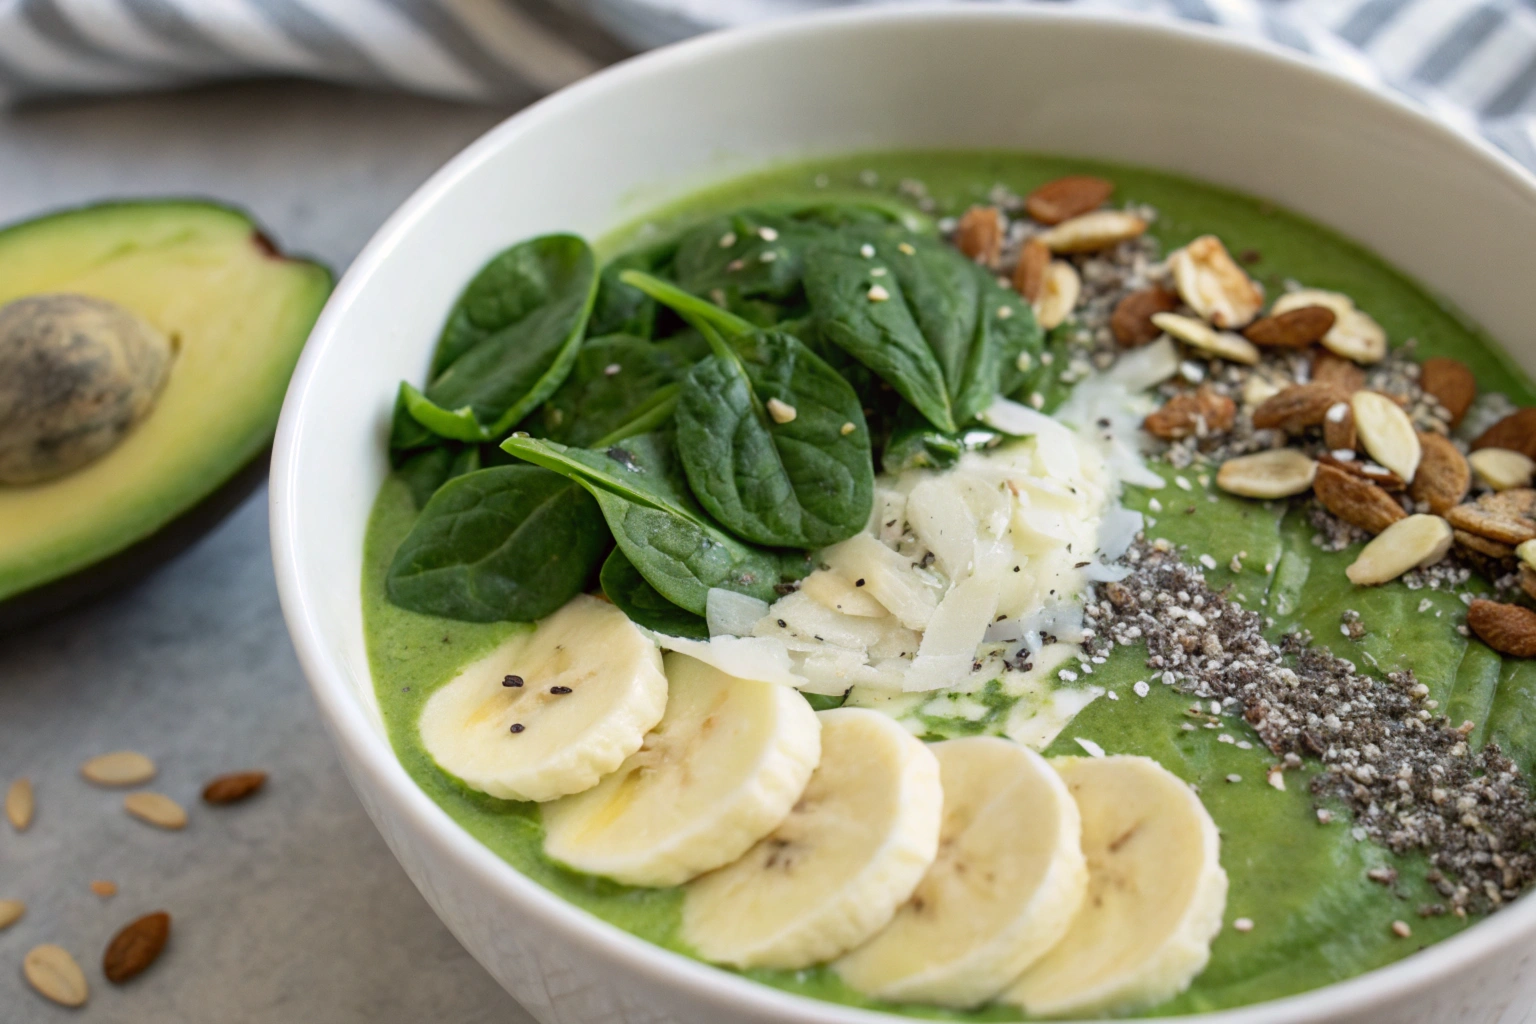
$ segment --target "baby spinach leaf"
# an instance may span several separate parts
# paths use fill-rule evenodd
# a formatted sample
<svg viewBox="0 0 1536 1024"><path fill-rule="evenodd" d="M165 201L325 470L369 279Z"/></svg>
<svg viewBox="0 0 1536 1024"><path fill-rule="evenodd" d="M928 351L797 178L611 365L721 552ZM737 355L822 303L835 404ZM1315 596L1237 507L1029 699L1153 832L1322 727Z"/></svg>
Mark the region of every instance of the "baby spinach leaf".
<svg viewBox="0 0 1536 1024"><path fill-rule="evenodd" d="M411 454L395 472L409 488L416 508L423 508L435 492L449 480L481 469L480 452L478 446L445 444Z"/></svg>
<svg viewBox="0 0 1536 1024"><path fill-rule="evenodd" d="M648 339L654 337L657 306L654 301L642 292L622 282L620 276L624 270L638 270L657 275L663 274L670 266L677 244L670 242L661 245L626 253L615 258L602 268L593 309L587 329L590 337L622 334Z"/></svg>
<svg viewBox="0 0 1536 1024"><path fill-rule="evenodd" d="M690 495L669 434L655 433L636 436L602 451L568 448L553 442L515 436L502 443L507 452L581 483L596 499L620 548L641 575L666 599L697 616L705 613L708 591L716 586L772 602L776 597L776 585L805 571L803 556L790 556L744 543L709 520Z"/></svg>
<svg viewBox="0 0 1536 1024"><path fill-rule="evenodd" d="M1018 369L1019 355L1027 353L1033 365L1043 348L1043 334L1029 304L1013 291L998 284L984 268L970 263L969 268L978 278L977 300L979 308L975 320L975 331L957 387L953 393L957 420L964 424L986 409L999 393L1006 393L1023 375Z"/></svg>
<svg viewBox="0 0 1536 1024"><path fill-rule="evenodd" d="M522 243L500 254L472 281L450 315L434 357L432 377L424 392L404 383L400 398L411 417L434 434L456 440L475 442L497 439L547 398L561 384L573 364L595 296L597 278L593 253L584 240L572 235L548 235Z"/></svg>
<svg viewBox="0 0 1536 1024"><path fill-rule="evenodd" d="M791 299L799 292L806 249L832 236L832 230L820 223L798 221L785 215L750 209L712 219L690 230L681 238L674 263L675 281L686 292L711 297L727 308L735 309L746 300L759 299L782 301Z"/></svg>
<svg viewBox="0 0 1536 1024"><path fill-rule="evenodd" d="M676 397L676 384L709 349L707 343L698 334L690 332L658 343L628 336L591 338L582 344L569 376L523 428L552 440L578 447L591 446Z"/></svg>
<svg viewBox="0 0 1536 1024"><path fill-rule="evenodd" d="M438 489L399 548L386 575L386 594L392 603L417 612L468 621L534 621L551 613L585 588L609 547L608 531L596 502L585 490L564 477L533 466L517 465L478 470L451 480Z"/></svg>
<svg viewBox="0 0 1536 1024"><path fill-rule="evenodd" d="M706 640L710 638L706 619L681 608L669 601L650 585L624 554L621 548L615 547L604 564L599 578L606 596L635 623L665 635Z"/></svg>
<svg viewBox="0 0 1536 1024"><path fill-rule="evenodd" d="M843 706L849 694L845 691L842 695L828 695L807 693L801 692L814 711L827 710Z"/></svg>
<svg viewBox="0 0 1536 1024"><path fill-rule="evenodd" d="M807 256L805 284L819 335L835 344L887 382L936 427L951 432L957 428L953 405L945 384L942 368L908 305L901 285L884 262L826 247L812 250ZM884 269L884 275L871 274Z"/></svg>

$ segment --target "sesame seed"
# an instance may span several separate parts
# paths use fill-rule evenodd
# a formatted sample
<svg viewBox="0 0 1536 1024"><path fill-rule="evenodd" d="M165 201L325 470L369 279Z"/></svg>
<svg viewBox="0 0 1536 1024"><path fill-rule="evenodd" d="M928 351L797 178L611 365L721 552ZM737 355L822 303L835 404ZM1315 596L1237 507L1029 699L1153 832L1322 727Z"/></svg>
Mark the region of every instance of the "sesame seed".
<svg viewBox="0 0 1536 1024"><path fill-rule="evenodd" d="M1138 697L1145 698L1150 693L1150 685L1145 681L1138 681L1133 684L1132 689Z"/></svg>
<svg viewBox="0 0 1536 1024"><path fill-rule="evenodd" d="M916 251L915 248L906 242L902 242L898 246L899 251L906 255L914 255Z"/></svg>
<svg viewBox="0 0 1536 1024"><path fill-rule="evenodd" d="M614 376L621 372L622 366L617 363L611 363L606 366L603 371L606 376Z"/></svg>
<svg viewBox="0 0 1536 1024"><path fill-rule="evenodd" d="M719 240L719 244L720 248L729 248L737 243L737 235L733 232L726 232Z"/></svg>
<svg viewBox="0 0 1536 1024"><path fill-rule="evenodd" d="M759 261L764 264L773 262L777 259L778 253L772 250L766 250L760 254Z"/></svg>
<svg viewBox="0 0 1536 1024"><path fill-rule="evenodd" d="M733 259L726 266L727 272L736 272L741 270L745 265L745 261L741 259Z"/></svg>
<svg viewBox="0 0 1536 1024"><path fill-rule="evenodd" d="M875 255L875 249L873 245L868 243L864 243L859 250L860 255L865 258L873 258Z"/></svg>
<svg viewBox="0 0 1536 1024"><path fill-rule="evenodd" d="M1405 921L1397 920L1392 923L1391 928L1392 932L1397 936L1401 938L1407 938L1411 936L1412 931L1409 925Z"/></svg>
<svg viewBox="0 0 1536 1024"><path fill-rule="evenodd" d="M560 695L572 693L572 687L561 685L550 687L550 693Z"/></svg>
<svg viewBox="0 0 1536 1024"><path fill-rule="evenodd" d="M998 319L1003 320L1010 319L1013 315L1013 309L1008 306L1003 306L998 308L996 315Z"/></svg>
<svg viewBox="0 0 1536 1024"><path fill-rule="evenodd" d="M1212 571L1217 568L1217 561L1209 554L1201 554L1198 560L1202 566Z"/></svg>
<svg viewBox="0 0 1536 1024"><path fill-rule="evenodd" d="M767 410L771 418L778 424L786 424L793 421L797 415L797 410L792 406L776 398L769 398L766 403Z"/></svg>
<svg viewBox="0 0 1536 1024"><path fill-rule="evenodd" d="M878 266L871 268L870 273L871 277L883 277L887 275L887 268Z"/></svg>
<svg viewBox="0 0 1536 1024"><path fill-rule="evenodd" d="M866 581L864 578L860 578L855 581L855 587L863 587L866 585Z"/></svg>
<svg viewBox="0 0 1536 1024"><path fill-rule="evenodd" d="M764 226L759 228L757 232L760 238L765 241L772 242L777 240L779 236L778 232L770 227Z"/></svg>
<svg viewBox="0 0 1536 1024"><path fill-rule="evenodd" d="M1232 774L1228 774L1225 778L1228 783L1240 783L1242 780L1242 775L1234 773Z"/></svg>
<svg viewBox="0 0 1536 1024"><path fill-rule="evenodd" d="M868 300L872 302L881 302L890 299L890 293L881 285L875 284L870 287L867 293Z"/></svg>
<svg viewBox="0 0 1536 1024"><path fill-rule="evenodd" d="M854 432L856 428L854 423L850 422L845 422L840 429L840 434L844 436L848 435Z"/></svg>
<svg viewBox="0 0 1536 1024"><path fill-rule="evenodd" d="M1251 932L1254 928L1254 922L1250 919L1245 917L1235 919L1233 923L1234 930L1243 933Z"/></svg>

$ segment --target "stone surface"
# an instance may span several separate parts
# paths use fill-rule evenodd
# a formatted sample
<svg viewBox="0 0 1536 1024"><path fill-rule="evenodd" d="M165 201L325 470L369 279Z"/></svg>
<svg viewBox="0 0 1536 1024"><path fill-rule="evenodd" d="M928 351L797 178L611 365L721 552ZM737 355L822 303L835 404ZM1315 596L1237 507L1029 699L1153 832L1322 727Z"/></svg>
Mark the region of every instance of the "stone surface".
<svg viewBox="0 0 1536 1024"><path fill-rule="evenodd" d="M104 1022L237 1020L257 1024L529 1023L530 1019L462 949L411 886L354 798L319 722L279 614L267 539L264 489L227 522L176 562L129 590L16 636L0 637L0 783L27 774L37 787L37 817L25 835L0 822L0 897L25 900L27 916L0 935L0 1016L9 1024L55 1021L61 1012L26 987L19 966L26 950L42 942L60 943L83 964L93 992L83 1019ZM440 163L509 112L293 83L260 83L157 96L36 107L0 114L0 223L67 205L126 195L196 194L217 197L251 209L286 247L317 256L341 271L384 218ZM190 824L180 833L152 829L123 812L122 792L90 786L77 773L86 758L119 748L143 751L160 766L153 786L188 808ZM122 988L105 983L99 963L109 939L129 920L162 908L173 916L172 939L152 969ZM241 768L263 768L272 774L266 790L244 805L210 808L197 796L207 778ZM114 881L119 893L103 900L88 888L94 878Z"/></svg>

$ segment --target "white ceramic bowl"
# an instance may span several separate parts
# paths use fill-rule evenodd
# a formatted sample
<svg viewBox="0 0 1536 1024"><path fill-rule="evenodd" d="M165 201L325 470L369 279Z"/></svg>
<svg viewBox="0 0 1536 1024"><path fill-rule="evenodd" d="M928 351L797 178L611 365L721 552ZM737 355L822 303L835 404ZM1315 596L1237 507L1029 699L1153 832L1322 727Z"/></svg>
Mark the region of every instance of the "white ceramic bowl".
<svg viewBox="0 0 1536 1024"><path fill-rule="evenodd" d="M387 222L349 270L317 325L290 389L277 438L270 491L276 571L289 628L348 773L368 812L417 886L473 956L546 1024L789 1022L852 1024L893 1018L784 994L654 947L587 915L522 876L460 829L412 783L391 752L377 713L364 648L358 591L365 520L385 472L387 419L398 380L421 378L444 314L470 275L496 250L541 231L572 230L596 236L660 202L771 161L891 148L987 147L1076 154L1159 167L1267 197L1354 237L1456 304L1505 343L1528 369L1536 365L1532 285L1536 278L1536 180L1484 145L1298 57L1197 29L1036 9L949 6L838 12L695 40L609 69L515 116L448 163ZM1532 1000L1536 901L1528 898L1470 930L1383 970L1291 999L1203 1017L1210 1024L1328 1022L1387 1024L1519 1021Z"/></svg>

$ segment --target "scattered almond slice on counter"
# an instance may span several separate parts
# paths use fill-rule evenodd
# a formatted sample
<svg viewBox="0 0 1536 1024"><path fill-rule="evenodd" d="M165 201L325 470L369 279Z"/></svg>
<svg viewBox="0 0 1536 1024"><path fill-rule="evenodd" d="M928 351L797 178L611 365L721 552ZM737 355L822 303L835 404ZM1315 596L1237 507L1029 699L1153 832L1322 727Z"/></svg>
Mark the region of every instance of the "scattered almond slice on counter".
<svg viewBox="0 0 1536 1024"><path fill-rule="evenodd" d="M986 267L996 267L1003 241L1004 227L1002 214L996 207L976 205L969 208L959 219L953 241L955 245L965 256Z"/></svg>
<svg viewBox="0 0 1536 1024"><path fill-rule="evenodd" d="M116 895L118 891L117 885L109 880L94 880L89 883L89 887L94 894L101 898L106 899Z"/></svg>
<svg viewBox="0 0 1536 1024"><path fill-rule="evenodd" d="M1324 443L1332 451L1355 450L1358 445L1358 433L1355 426L1352 408L1347 399L1342 399L1333 405L1325 412L1322 424Z"/></svg>
<svg viewBox="0 0 1536 1024"><path fill-rule="evenodd" d="M77 1007L85 1004L89 996L89 988L81 967L68 952L58 945L44 944L33 948L23 958L23 972L27 981L42 996L62 1006Z"/></svg>
<svg viewBox="0 0 1536 1024"><path fill-rule="evenodd" d="M1327 383L1311 382L1287 387L1258 406L1252 413L1252 424L1257 429L1278 429L1294 434L1324 423L1327 416L1334 407L1348 401L1348 395Z"/></svg>
<svg viewBox="0 0 1536 1024"><path fill-rule="evenodd" d="M1033 303L1035 315L1042 329L1051 330L1064 322L1076 306L1081 294L1082 286L1080 277L1076 269L1067 261L1053 260L1046 267L1039 297Z"/></svg>
<svg viewBox="0 0 1536 1024"><path fill-rule="evenodd" d="M1271 310L1272 316L1311 306L1323 306L1335 314L1335 323L1320 339L1322 345L1334 353L1360 364L1370 364L1378 362L1386 356L1387 340L1385 332L1377 322L1367 314L1357 309L1352 299L1340 293L1314 289L1302 289L1284 295L1277 299Z"/></svg>
<svg viewBox="0 0 1536 1024"><path fill-rule="evenodd" d="M1258 364L1261 353L1255 346L1240 335L1231 332L1215 330L1203 321L1173 313L1154 313L1151 318L1154 324L1169 335L1187 344L1202 354L1221 358L1247 365Z"/></svg>
<svg viewBox="0 0 1536 1024"><path fill-rule="evenodd" d="M1146 417L1143 424L1148 433L1165 440L1175 440L1193 436L1202 437L1227 431L1235 422L1236 404L1230 399L1204 386L1196 390L1177 395Z"/></svg>
<svg viewBox="0 0 1536 1024"><path fill-rule="evenodd" d="M25 915L26 909L25 903L19 900L9 899L0 899L0 931L3 931L13 925Z"/></svg>
<svg viewBox="0 0 1536 1024"><path fill-rule="evenodd" d="M1346 576L1357 585L1378 585L1389 581L1414 568L1430 565L1443 559L1452 546L1453 532L1450 524L1439 516L1416 514L1393 523L1365 545L1354 562L1346 570Z"/></svg>
<svg viewBox="0 0 1536 1024"><path fill-rule="evenodd" d="M1459 425L1477 394L1476 380L1469 368L1458 360L1444 357L1430 357L1421 363L1419 383L1422 389L1433 397L1450 415L1450 426L1454 428Z"/></svg>
<svg viewBox="0 0 1536 1024"><path fill-rule="evenodd" d="M87 781L104 786L128 786L141 785L151 780L156 775L156 767L153 761L141 753L124 750L97 756L83 763L80 769L82 775Z"/></svg>
<svg viewBox="0 0 1536 1024"><path fill-rule="evenodd" d="M1029 302L1033 303L1039 299L1044 287L1046 270L1051 260L1050 250L1036 238L1031 238L1025 242L1021 249L1018 263L1015 269L1012 280L1014 289Z"/></svg>
<svg viewBox="0 0 1536 1024"><path fill-rule="evenodd" d="M1178 295L1164 288L1154 286L1129 293L1119 300L1112 313L1110 323L1112 333L1119 344L1126 347L1136 347L1155 341L1162 332L1152 321L1154 313L1173 313L1178 307Z"/></svg>
<svg viewBox="0 0 1536 1024"><path fill-rule="evenodd" d="M1536 613L1521 606L1479 599L1472 601L1467 613L1467 626L1485 643L1499 653L1521 658L1536 657Z"/></svg>
<svg viewBox="0 0 1536 1024"><path fill-rule="evenodd" d="M170 797L151 791L141 791L129 794L124 799L124 808L132 815L149 824L168 830L178 830L184 828L187 823L186 811Z"/></svg>
<svg viewBox="0 0 1536 1024"><path fill-rule="evenodd" d="M103 972L108 981L117 985L123 984L147 969L159 958L169 938L172 919L168 913L161 911L140 917L121 929L108 945L103 957Z"/></svg>
<svg viewBox="0 0 1536 1024"><path fill-rule="evenodd" d="M1407 413L1388 397L1372 391L1358 391L1350 398L1355 427L1361 445L1371 457L1406 481L1413 480L1422 456L1422 450L1417 433Z"/></svg>
<svg viewBox="0 0 1536 1024"><path fill-rule="evenodd" d="M1492 447L1517 451L1536 459L1536 407L1515 411L1497 421L1474 440L1469 447L1474 451Z"/></svg>
<svg viewBox="0 0 1536 1024"><path fill-rule="evenodd" d="M1464 499L1471 485L1471 469L1467 460L1453 442L1442 435L1423 431L1419 436L1422 454L1418 470L1410 484L1409 493L1413 500L1426 503L1432 512L1442 515Z"/></svg>
<svg viewBox="0 0 1536 1024"><path fill-rule="evenodd" d="M242 801L254 795L264 787L268 777L266 771L252 770L225 774L212 779L202 791L202 800L213 805L226 805Z"/></svg>
<svg viewBox="0 0 1536 1024"><path fill-rule="evenodd" d="M1406 517L1407 513L1381 488L1360 478L1328 465L1319 465L1312 486L1320 502L1336 516L1373 534L1380 533L1393 523Z"/></svg>
<svg viewBox="0 0 1536 1024"><path fill-rule="evenodd" d="M1084 214L1064 221L1036 237L1054 253L1078 253L1099 251L1141 236L1149 226L1145 219L1127 212L1110 210L1101 210Z"/></svg>
<svg viewBox="0 0 1536 1024"><path fill-rule="evenodd" d="M1025 198L1025 209L1031 218L1045 225L1055 225L1095 210L1110 198L1114 190L1114 184L1106 179L1090 176L1067 176L1042 184Z"/></svg>
<svg viewBox="0 0 1536 1024"><path fill-rule="evenodd" d="M1496 491L1530 487L1536 474L1536 462L1521 452L1503 448L1487 447L1472 452L1467 459L1473 471L1487 486Z"/></svg>
<svg viewBox="0 0 1536 1024"><path fill-rule="evenodd" d="M1335 323L1336 318L1332 310L1321 306L1307 306L1268 316L1251 323L1243 332L1247 338L1262 347L1304 349L1319 341Z"/></svg>
<svg viewBox="0 0 1536 1024"><path fill-rule="evenodd" d="M1217 328L1239 328L1252 321L1263 306L1263 291L1230 256L1222 242L1215 235L1203 235L1168 256L1168 265L1178 292L1185 302L1201 317Z"/></svg>
<svg viewBox="0 0 1536 1024"><path fill-rule="evenodd" d="M6 815L13 828L19 832L25 831L31 823L35 809L35 802L32 784L28 778L21 778L14 781L8 789L5 802Z"/></svg>
<svg viewBox="0 0 1536 1024"><path fill-rule="evenodd" d="M1258 499L1276 499L1303 493L1313 486L1318 464L1299 451L1292 449L1274 449L1226 460L1218 470L1216 482L1221 489L1240 496Z"/></svg>

